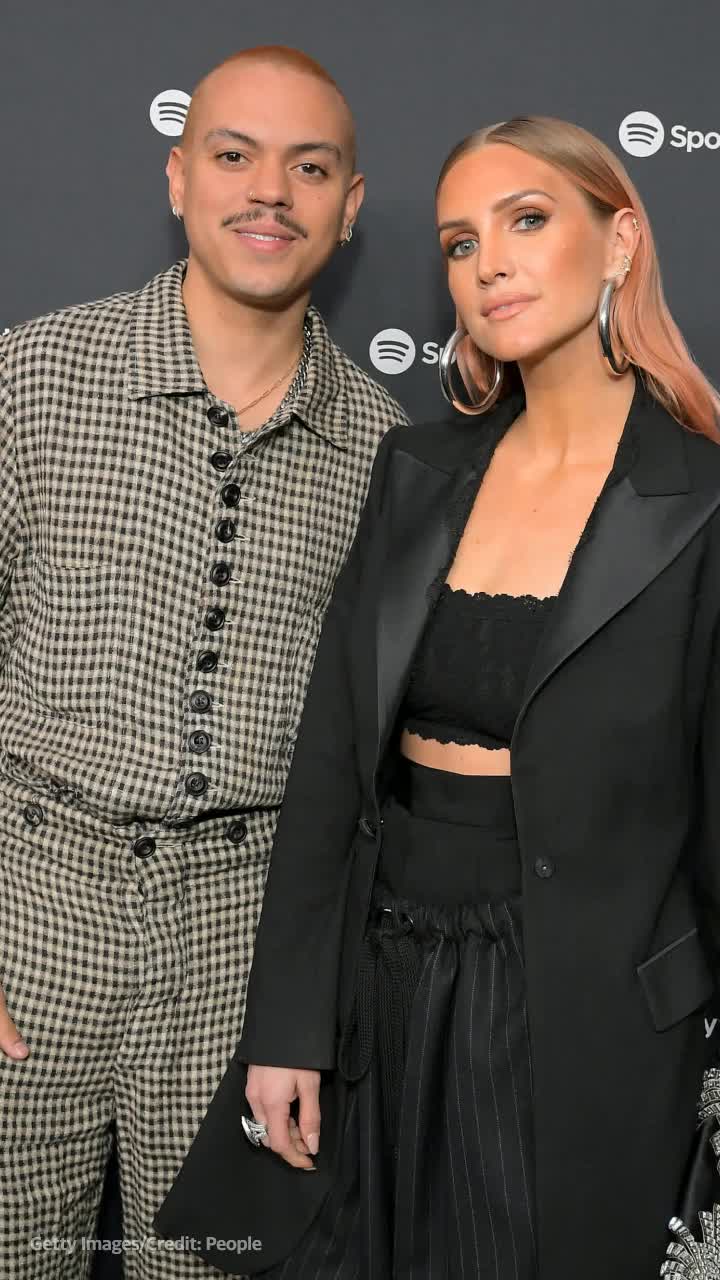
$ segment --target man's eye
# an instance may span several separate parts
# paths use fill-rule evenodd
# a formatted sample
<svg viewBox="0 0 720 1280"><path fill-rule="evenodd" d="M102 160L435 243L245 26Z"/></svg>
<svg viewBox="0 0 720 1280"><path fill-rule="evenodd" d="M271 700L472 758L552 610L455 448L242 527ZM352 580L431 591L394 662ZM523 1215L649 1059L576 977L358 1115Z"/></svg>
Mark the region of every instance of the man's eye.
<svg viewBox="0 0 720 1280"><path fill-rule="evenodd" d="M242 153L235 151L228 151L220 154L219 158L227 160L233 164L245 158Z"/></svg>
<svg viewBox="0 0 720 1280"><path fill-rule="evenodd" d="M298 167L303 171L309 174L309 176L315 176L317 173L327 177L327 171L320 166L312 162L304 162Z"/></svg>

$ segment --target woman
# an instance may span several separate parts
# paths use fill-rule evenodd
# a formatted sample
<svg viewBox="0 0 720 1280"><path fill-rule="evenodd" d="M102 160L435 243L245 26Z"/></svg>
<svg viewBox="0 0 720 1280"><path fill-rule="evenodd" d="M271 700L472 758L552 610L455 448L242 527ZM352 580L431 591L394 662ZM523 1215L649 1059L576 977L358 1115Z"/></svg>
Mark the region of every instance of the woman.
<svg viewBox="0 0 720 1280"><path fill-rule="evenodd" d="M256 1238L237 1257L205 1240L195 1246L219 1268L306 1280L436 1280L466 1276L516 1280L642 1280L657 1276L689 1159L707 1050L703 1011L714 989L720 907L720 787L720 667L714 647L720 614L720 471L716 394L691 359L664 302L648 217L623 167L601 142L570 123L522 117L474 134L456 147L442 169L437 192L438 228L459 324L442 362L447 395L462 373L469 396L455 406L485 416L390 431L379 449L359 530L326 615L272 856L239 1047L156 1225L164 1233Z"/></svg>

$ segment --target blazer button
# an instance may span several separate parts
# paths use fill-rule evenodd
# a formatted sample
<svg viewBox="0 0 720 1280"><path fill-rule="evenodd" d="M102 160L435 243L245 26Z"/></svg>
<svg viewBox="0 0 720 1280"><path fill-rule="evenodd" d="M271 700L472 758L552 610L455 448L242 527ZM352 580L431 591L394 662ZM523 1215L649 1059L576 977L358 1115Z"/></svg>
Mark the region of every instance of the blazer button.
<svg viewBox="0 0 720 1280"><path fill-rule="evenodd" d="M185 789L192 797L200 797L208 790L208 780L206 776L199 772L194 772L187 776L185 783Z"/></svg>
<svg viewBox="0 0 720 1280"><path fill-rule="evenodd" d="M212 703L211 695L206 690L198 689L192 692L189 699L190 706L193 711L200 713L204 713L210 710Z"/></svg>
<svg viewBox="0 0 720 1280"><path fill-rule="evenodd" d="M225 506L231 508L235 508L238 506L241 494L241 490L240 485L236 482L229 482L221 488L221 499Z"/></svg>
<svg viewBox="0 0 720 1280"><path fill-rule="evenodd" d="M204 650L197 656L196 668L204 673L211 673L217 669L219 654L212 650Z"/></svg>
<svg viewBox="0 0 720 1280"><path fill-rule="evenodd" d="M210 572L210 578L214 585L223 586L227 584L231 576L231 567L226 561L219 561L212 565Z"/></svg>
<svg viewBox="0 0 720 1280"><path fill-rule="evenodd" d="M360 831L365 835L372 839L374 839L378 830L375 825L365 817L361 817L358 824Z"/></svg>
<svg viewBox="0 0 720 1280"><path fill-rule="evenodd" d="M188 742L190 751L197 753L204 753L209 750L211 743L211 738L209 734L202 730L195 730L189 735Z"/></svg>
<svg viewBox="0 0 720 1280"><path fill-rule="evenodd" d="M32 803L25 806L23 813L24 821L30 826L35 827L40 825L44 819L44 812L41 806L37 804Z"/></svg>
<svg viewBox="0 0 720 1280"><path fill-rule="evenodd" d="M223 518L216 523L215 532L217 539L222 543L229 543L234 539L237 528L235 520L227 518Z"/></svg>
<svg viewBox="0 0 720 1280"><path fill-rule="evenodd" d="M228 826L226 830L226 835L228 839L232 844L237 845L244 843L247 838L247 824L242 820L234 820Z"/></svg>
<svg viewBox="0 0 720 1280"><path fill-rule="evenodd" d="M233 455L226 450L216 450L210 457L211 464L216 471L223 472L227 470L232 465L233 459Z"/></svg>
<svg viewBox="0 0 720 1280"><path fill-rule="evenodd" d="M226 427L229 421L229 415L227 411L218 405L211 405L207 412L207 417L211 424L218 427Z"/></svg>
<svg viewBox="0 0 720 1280"><path fill-rule="evenodd" d="M212 632L219 630L224 626L225 620L225 610L219 607L211 607L206 611L205 618L205 626Z"/></svg>
<svg viewBox="0 0 720 1280"><path fill-rule="evenodd" d="M550 878L554 873L555 868L552 860L548 858L539 857L535 859L534 868L535 874L542 878Z"/></svg>
<svg viewBox="0 0 720 1280"><path fill-rule="evenodd" d="M145 836L137 838L133 845L133 853L138 857L142 859L150 857L156 850L156 841L151 837Z"/></svg>

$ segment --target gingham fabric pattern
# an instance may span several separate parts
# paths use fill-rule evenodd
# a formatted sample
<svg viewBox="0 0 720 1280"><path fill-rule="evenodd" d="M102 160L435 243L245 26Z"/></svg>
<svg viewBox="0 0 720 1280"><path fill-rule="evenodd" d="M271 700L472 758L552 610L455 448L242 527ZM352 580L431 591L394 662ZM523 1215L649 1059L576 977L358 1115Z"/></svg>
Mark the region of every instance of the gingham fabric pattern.
<svg viewBox="0 0 720 1280"><path fill-rule="evenodd" d="M100 1248L96 1222L110 1140L107 1124L116 1116L123 1216L121 1238L113 1245L122 1258L126 1280L203 1280L218 1275L184 1244L170 1251L155 1237L150 1225L180 1166L239 1038L249 965L265 881L273 823L271 811L247 814L247 838L239 845L229 841L227 818L206 819L198 831L157 832L157 853L143 860L134 853L135 828L124 831L45 797L41 803L42 821L29 825L27 788L1 781L2 849L0 864L0 977L11 1010L30 1047L30 1057L17 1063L0 1054L0 1271L3 1280L86 1280Z"/></svg>
<svg viewBox="0 0 720 1280"><path fill-rule="evenodd" d="M0 1272L4 1280L79 1280L89 1275L93 1237L112 1116L117 1123L123 1211L124 1269L129 1280L198 1280L209 1271L195 1254L142 1246L240 1036L247 979L274 831L323 615L357 523L377 445L388 427L406 419L398 404L332 344L318 311L308 308L304 357L290 392L274 415L254 432L240 432L231 407L208 392L194 354L181 292L185 263L179 262L138 291L56 313L20 326L0 338L0 914L0 984L32 1055L21 1063L0 1056Z"/></svg>
<svg viewBox="0 0 720 1280"><path fill-rule="evenodd" d="M376 447L386 429L406 417L397 403L333 345L317 310L307 310L310 347L304 379L264 426L246 435L239 430L231 406L209 394L194 353L181 292L185 263L180 261L139 291L61 311L17 327L0 340L0 577L3 605L0 615L0 772L39 786L52 784L79 807L118 822L139 816L174 822L230 807L277 807L281 799L323 614L358 520ZM200 653L216 654L214 671L197 670Z"/></svg>

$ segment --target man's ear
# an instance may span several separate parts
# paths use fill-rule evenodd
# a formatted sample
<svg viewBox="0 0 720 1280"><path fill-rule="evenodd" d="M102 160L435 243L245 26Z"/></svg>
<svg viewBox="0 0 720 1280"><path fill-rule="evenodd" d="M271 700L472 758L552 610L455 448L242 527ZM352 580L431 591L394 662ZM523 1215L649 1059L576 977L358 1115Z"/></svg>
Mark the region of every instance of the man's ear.
<svg viewBox="0 0 720 1280"><path fill-rule="evenodd" d="M170 152L165 170L169 183L169 197L171 206L182 213L184 198L184 159L181 147L175 145Z"/></svg>
<svg viewBox="0 0 720 1280"><path fill-rule="evenodd" d="M345 204L345 211L343 223L345 226L354 224L356 220L365 195L365 180L363 174L358 173L353 175L346 195Z"/></svg>

